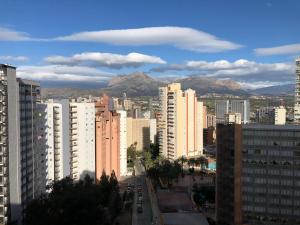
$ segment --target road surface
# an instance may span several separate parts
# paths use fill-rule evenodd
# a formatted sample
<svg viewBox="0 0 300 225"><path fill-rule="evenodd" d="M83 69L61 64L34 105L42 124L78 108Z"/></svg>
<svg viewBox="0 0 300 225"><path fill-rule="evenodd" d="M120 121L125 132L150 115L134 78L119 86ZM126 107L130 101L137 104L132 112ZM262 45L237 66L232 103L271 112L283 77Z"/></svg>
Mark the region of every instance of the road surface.
<svg viewBox="0 0 300 225"><path fill-rule="evenodd" d="M152 222L152 214L148 191L145 178L145 172L143 166L139 163L141 162L135 162L135 170L136 174L135 183L135 199L133 207L133 225L152 225L151 220ZM142 186L143 202L142 207L143 205L143 213L138 213L137 210L137 198L138 200L137 191L137 187L140 183Z"/></svg>

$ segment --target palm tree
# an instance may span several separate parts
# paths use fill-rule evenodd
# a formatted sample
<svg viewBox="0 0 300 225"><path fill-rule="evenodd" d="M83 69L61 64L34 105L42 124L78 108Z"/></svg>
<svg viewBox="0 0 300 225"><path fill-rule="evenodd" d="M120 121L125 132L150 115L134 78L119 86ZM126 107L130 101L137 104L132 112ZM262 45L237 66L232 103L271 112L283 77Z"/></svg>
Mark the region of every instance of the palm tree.
<svg viewBox="0 0 300 225"><path fill-rule="evenodd" d="M188 162L187 161L187 158L185 156L182 156L176 160L180 163L181 167L181 171L182 175L183 176L184 169L183 171L184 163Z"/></svg>
<svg viewBox="0 0 300 225"><path fill-rule="evenodd" d="M202 156L201 156L196 160L199 161L200 168L202 169L207 167L208 165L208 161L206 157Z"/></svg>

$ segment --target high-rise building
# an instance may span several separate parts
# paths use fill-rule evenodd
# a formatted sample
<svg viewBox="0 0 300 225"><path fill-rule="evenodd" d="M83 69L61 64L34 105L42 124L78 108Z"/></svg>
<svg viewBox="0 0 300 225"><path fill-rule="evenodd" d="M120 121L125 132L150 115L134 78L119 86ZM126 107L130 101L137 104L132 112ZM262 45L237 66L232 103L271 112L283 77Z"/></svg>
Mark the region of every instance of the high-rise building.
<svg viewBox="0 0 300 225"><path fill-rule="evenodd" d="M243 217L245 224L255 225L259 224L266 225L296 224L300 223L300 139L300 127L293 125L281 125L283 126L254 124L252 125L243 125L242 169L242 195Z"/></svg>
<svg viewBox="0 0 300 225"><path fill-rule="evenodd" d="M152 144L156 144L157 140L157 120L155 119L151 119L149 120L150 126L150 141Z"/></svg>
<svg viewBox="0 0 300 225"><path fill-rule="evenodd" d="M136 143L136 147L137 151L141 151L145 149L149 149L150 145L150 119L140 118L136 118L128 117L127 120L127 147L131 146L131 145Z"/></svg>
<svg viewBox="0 0 300 225"><path fill-rule="evenodd" d="M241 124L241 114L239 113L226 113L225 116L225 123L230 123Z"/></svg>
<svg viewBox="0 0 300 225"><path fill-rule="evenodd" d="M40 147L37 142L38 138L37 128L38 112L37 105L40 101L40 84L33 81L17 79L19 86L19 90L20 132L20 151L22 160L20 165L22 169L21 170L21 191L22 207L24 211L29 202L36 197L35 195L41 191L36 189L42 188L38 185L38 173L40 173L42 168L36 168L36 166L41 165L40 162L44 152ZM43 152L38 152L38 150L42 150Z"/></svg>
<svg viewBox="0 0 300 225"><path fill-rule="evenodd" d="M203 127L204 129L207 128L207 106L203 106Z"/></svg>
<svg viewBox="0 0 300 225"><path fill-rule="evenodd" d="M281 125L285 125L286 121L286 109L282 106L278 107L263 107L259 109L256 110L256 120L258 123L267 124Z"/></svg>
<svg viewBox="0 0 300 225"><path fill-rule="evenodd" d="M211 127L215 127L216 129L216 116L211 114L207 114L207 121L206 119L207 123L207 128Z"/></svg>
<svg viewBox="0 0 300 225"><path fill-rule="evenodd" d="M180 83L174 83L164 87L159 88L160 111L158 117L158 133L159 147L161 154L170 159L176 159L181 156L191 157L201 155L203 151L203 103L197 101L195 90L189 89L183 92Z"/></svg>
<svg viewBox="0 0 300 225"><path fill-rule="evenodd" d="M158 121L157 127L158 135L158 141L160 154L164 155L164 156L168 155L167 146L167 127L168 129L167 120L167 113L168 103L167 105L168 99L168 87L160 87L159 90L159 111L157 115Z"/></svg>
<svg viewBox="0 0 300 225"><path fill-rule="evenodd" d="M46 159L47 171L46 173L47 185L51 184L53 181L57 181L71 175L70 172L70 138L72 138L70 135L70 120L69 99L64 99L59 101L49 100L46 102L39 104L39 112L41 115L41 122L44 121L45 130L44 132L46 147Z"/></svg>
<svg viewBox="0 0 300 225"><path fill-rule="evenodd" d="M215 103L215 111L217 123L224 123L225 121L225 114L230 113L240 113L241 115L241 120L243 124L246 124L250 122L250 104L248 100L217 100Z"/></svg>
<svg viewBox="0 0 300 225"><path fill-rule="evenodd" d="M295 93L295 99L294 114L294 118L295 122L299 123L300 119L300 58L299 58L297 59L296 60L296 76Z"/></svg>
<svg viewBox="0 0 300 225"><path fill-rule="evenodd" d="M95 103L87 102L76 102L72 101L74 102L70 102L70 110L69 108L70 116L70 136L71 138L70 143L70 147L71 177L75 180L84 179L85 175L89 175L93 179L95 179Z"/></svg>
<svg viewBox="0 0 300 225"><path fill-rule="evenodd" d="M19 98L19 86L16 80L16 68L8 65L0 64L0 201L0 224L6 224L10 221L20 225L22 216L21 185L22 180L21 177L20 131Z"/></svg>
<svg viewBox="0 0 300 225"><path fill-rule="evenodd" d="M216 189L216 220L217 224L224 225L242 225L242 217L241 184L242 163L241 159L242 155L242 126L239 124L223 124L219 123L221 124L217 124L217 152Z"/></svg>
<svg viewBox="0 0 300 225"><path fill-rule="evenodd" d="M103 96L100 100L95 103L96 111L96 163L96 179L99 180L104 170L108 175L113 171L115 172L116 176L120 177L120 114L114 111L109 110L109 96Z"/></svg>
<svg viewBox="0 0 300 225"><path fill-rule="evenodd" d="M123 176L127 175L127 112L124 110L118 110L117 112L120 116L120 175Z"/></svg>
<svg viewBox="0 0 300 225"><path fill-rule="evenodd" d="M288 224L292 225L300 223L300 154L299 147L300 127L293 125L273 125L251 124L240 126L236 124L219 124L217 130L217 219L217 224L240 224L241 217L243 224L256 225L275 225ZM237 222L234 218L238 218Z"/></svg>

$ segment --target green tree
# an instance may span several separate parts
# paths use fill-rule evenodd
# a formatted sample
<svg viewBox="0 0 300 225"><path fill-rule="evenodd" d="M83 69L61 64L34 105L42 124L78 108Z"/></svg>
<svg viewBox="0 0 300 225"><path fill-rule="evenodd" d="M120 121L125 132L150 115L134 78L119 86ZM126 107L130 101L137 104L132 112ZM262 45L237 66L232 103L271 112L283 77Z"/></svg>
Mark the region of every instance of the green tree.
<svg viewBox="0 0 300 225"><path fill-rule="evenodd" d="M99 182L93 183L93 180L87 175L84 180L75 183L71 178L66 178L52 184L50 188L51 192L46 195L42 195L41 197L30 202L27 207L25 213L25 225L40 225L42 220L42 225L64 225L68 224L77 225L84 225L88 224L93 225L106 225L113 224L114 219L118 216L122 207L122 201L120 196L118 182L113 171L110 177L103 173Z"/></svg>

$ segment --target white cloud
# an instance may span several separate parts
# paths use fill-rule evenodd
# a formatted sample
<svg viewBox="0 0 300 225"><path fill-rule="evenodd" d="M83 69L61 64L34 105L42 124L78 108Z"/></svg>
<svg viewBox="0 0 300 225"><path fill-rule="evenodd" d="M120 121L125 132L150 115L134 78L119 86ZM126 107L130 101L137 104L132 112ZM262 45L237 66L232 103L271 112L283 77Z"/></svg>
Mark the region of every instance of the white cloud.
<svg viewBox="0 0 300 225"><path fill-rule="evenodd" d="M114 54L110 53L92 52L85 52L80 54L76 54L70 57L58 56L52 56L45 58L45 61L52 64L76 65L85 65L104 66L113 68L132 67L137 67L148 63L151 64L165 64L166 62L159 57L137 53L133 52L126 55Z"/></svg>
<svg viewBox="0 0 300 225"><path fill-rule="evenodd" d="M28 34L23 32L16 31L12 29L3 27L0 27L0 41L23 41L30 40L30 38Z"/></svg>
<svg viewBox="0 0 300 225"><path fill-rule="evenodd" d="M150 45L163 45L165 44L174 46L181 49L199 52L219 52L238 49L243 46L229 41L220 39L212 35L202 31L190 28L166 26L167 27L151 27L131 29L113 30L92 31L82 32L56 38L53 40L68 41L100 42L117 45L135 46Z"/></svg>
<svg viewBox="0 0 300 225"><path fill-rule="evenodd" d="M263 81L258 81L256 82L238 82L236 83L240 84L243 89L251 89L255 90L253 89L263 88L267 87L281 85L288 84L291 82L279 82Z"/></svg>
<svg viewBox="0 0 300 225"><path fill-rule="evenodd" d="M151 70L155 72L178 71L193 71L197 75L205 76L209 77L241 79L251 81L269 81L281 80L284 81L291 81L294 77L294 65L287 63L260 63L243 59L240 59L233 62L230 62L226 60L221 60L209 62L207 61L187 61L183 64L177 64L158 67Z"/></svg>
<svg viewBox="0 0 300 225"><path fill-rule="evenodd" d="M18 67L17 72L17 76L21 78L42 81L55 81L90 82L102 82L107 80L111 78L114 74L101 71L95 68L86 67L82 66L77 66L55 65L48 65L46 66L22 66Z"/></svg>
<svg viewBox="0 0 300 225"><path fill-rule="evenodd" d="M29 58L25 56L0 56L0 60L7 61L22 61L22 62L30 60L29 59Z"/></svg>
<svg viewBox="0 0 300 225"><path fill-rule="evenodd" d="M292 44L288 45L285 45L273 47L267 48L258 48L254 50L257 55L262 55L266 56L273 55L286 55L299 54L300 52L300 44Z"/></svg>

